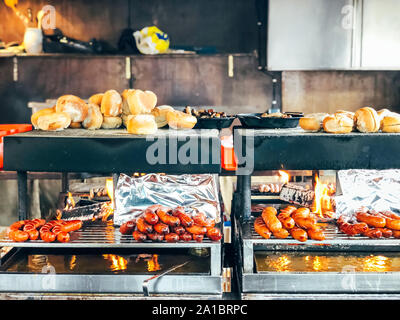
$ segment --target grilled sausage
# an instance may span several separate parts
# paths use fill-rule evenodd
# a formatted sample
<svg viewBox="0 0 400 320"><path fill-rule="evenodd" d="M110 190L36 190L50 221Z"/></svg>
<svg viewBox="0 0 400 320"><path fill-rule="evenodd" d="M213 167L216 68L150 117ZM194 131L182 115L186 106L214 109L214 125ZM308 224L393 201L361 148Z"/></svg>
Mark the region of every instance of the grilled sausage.
<svg viewBox="0 0 400 320"><path fill-rule="evenodd" d="M277 211L275 208L271 207L267 207L263 209L262 214L261 216L267 227L272 233L277 232L281 229L282 229L282 225L276 215L277 215Z"/></svg>
<svg viewBox="0 0 400 320"><path fill-rule="evenodd" d="M337 222L340 231L350 236L352 236L364 233L368 230L368 226L367 224L363 222L359 223L354 223L354 224L346 222L343 217L344 216L340 216Z"/></svg>
<svg viewBox="0 0 400 320"><path fill-rule="evenodd" d="M393 236L398 239L400 238L400 230L393 230Z"/></svg>
<svg viewBox="0 0 400 320"><path fill-rule="evenodd" d="M386 219L380 216L374 215L364 212L358 211L360 212L356 212L356 217L357 221L361 222L365 222L368 226L373 227L377 227L381 228L385 227L386 223Z"/></svg>
<svg viewBox="0 0 400 320"><path fill-rule="evenodd" d="M315 229L307 229L307 233L310 238L314 240L321 241L326 239L325 235L323 231L317 228Z"/></svg>
<svg viewBox="0 0 400 320"><path fill-rule="evenodd" d="M294 219L297 226L304 229L318 229L318 226L316 225L316 221L315 219L311 217L305 218L296 218L298 217L294 218Z"/></svg>
<svg viewBox="0 0 400 320"><path fill-rule="evenodd" d="M277 217L278 219L281 223L284 228L289 230L295 226L295 222L293 218L292 217L291 218L289 213L281 212Z"/></svg>
<svg viewBox="0 0 400 320"><path fill-rule="evenodd" d="M29 233L25 231L21 230L12 230L11 232L10 230L9 237L10 239L16 242L24 242L28 240L29 238Z"/></svg>
<svg viewBox="0 0 400 320"><path fill-rule="evenodd" d="M375 228L378 230L382 232L382 236L386 238L390 238L393 234L393 231L395 231L388 228Z"/></svg>
<svg viewBox="0 0 400 320"><path fill-rule="evenodd" d="M292 237L296 240L297 240L301 242L305 242L308 238L307 232L301 228L295 227L291 229L290 228L290 233Z"/></svg>
<svg viewBox="0 0 400 320"><path fill-rule="evenodd" d="M46 242L54 242L56 240L56 236L53 232L47 231L48 232L44 232L40 234L41 239Z"/></svg>
<svg viewBox="0 0 400 320"><path fill-rule="evenodd" d="M70 237L69 233L63 232L59 232L57 235L57 240L58 242L62 242L63 243L68 242L70 241Z"/></svg>
<svg viewBox="0 0 400 320"><path fill-rule="evenodd" d="M151 210L146 209L143 214L143 217L146 222L151 225L155 225L159 220L159 218L157 214Z"/></svg>
<svg viewBox="0 0 400 320"><path fill-rule="evenodd" d="M174 228L173 227L173 231L172 229L173 233L175 233L179 235L183 234L187 231L186 230L183 226L179 225L181 226L178 226Z"/></svg>
<svg viewBox="0 0 400 320"><path fill-rule="evenodd" d="M161 222L158 222L155 226L154 224L154 229L157 233L164 234L169 233L169 227L168 225Z"/></svg>
<svg viewBox="0 0 400 320"><path fill-rule="evenodd" d="M132 234L133 237L136 241L141 242L147 239L147 235L137 230L135 230Z"/></svg>
<svg viewBox="0 0 400 320"><path fill-rule="evenodd" d="M192 237L193 235L193 240L195 240L197 242L202 242L204 238L204 235L202 234L193 234Z"/></svg>
<svg viewBox="0 0 400 320"><path fill-rule="evenodd" d="M308 218L310 215L310 209L308 208L303 207L296 209L292 214L292 216L294 219L299 218Z"/></svg>
<svg viewBox="0 0 400 320"><path fill-rule="evenodd" d="M164 235L159 233L155 233L157 232L153 233L148 233L147 236L150 240L160 242L164 239Z"/></svg>
<svg viewBox="0 0 400 320"><path fill-rule="evenodd" d="M28 231L29 236L29 240L35 240L39 239L39 231L36 229L32 229L34 230Z"/></svg>
<svg viewBox="0 0 400 320"><path fill-rule="evenodd" d="M178 242L179 240L179 235L175 233L169 233L164 235L164 238L166 242Z"/></svg>
<svg viewBox="0 0 400 320"><path fill-rule="evenodd" d="M189 227L187 227L186 230L187 231L195 235L203 235L207 232L207 228L202 226L196 225L196 224Z"/></svg>
<svg viewBox="0 0 400 320"><path fill-rule="evenodd" d="M66 223L61 225L61 231L66 232L66 233L78 230L82 227L83 224L81 220L72 220L70 221L65 221Z"/></svg>
<svg viewBox="0 0 400 320"><path fill-rule="evenodd" d="M170 226L175 227L179 225L180 223L180 221L178 217L175 217L168 213L171 212L171 209L163 207L157 210L157 214L160 220L164 223Z"/></svg>
<svg viewBox="0 0 400 320"><path fill-rule="evenodd" d="M261 236L266 239L269 239L271 236L271 231L269 230L261 216L259 217L257 217L254 222L254 228L257 233Z"/></svg>
<svg viewBox="0 0 400 320"><path fill-rule="evenodd" d="M365 232L362 234L370 238L380 238L382 237L382 233L379 229L373 228L371 228L369 229Z"/></svg>
<svg viewBox="0 0 400 320"><path fill-rule="evenodd" d="M186 232L184 233L180 235L179 234L180 240L187 242L191 240L192 240L192 234L188 232Z"/></svg>
<svg viewBox="0 0 400 320"><path fill-rule="evenodd" d="M215 225L215 220L207 217L204 213L200 212L197 213L193 215L193 220L195 224L205 227L214 227Z"/></svg>
<svg viewBox="0 0 400 320"><path fill-rule="evenodd" d="M179 218L181 224L185 227L189 227L194 224L194 222L192 218L186 213L184 212L183 207L178 207L173 210L172 215Z"/></svg>
<svg viewBox="0 0 400 320"><path fill-rule="evenodd" d="M136 223L132 220L128 221L127 221L122 224L121 225L119 229L121 233L122 234L126 235L130 234L134 231Z"/></svg>
<svg viewBox="0 0 400 320"><path fill-rule="evenodd" d="M287 238L289 235L289 231L283 228L277 231L273 232L274 237L282 239Z"/></svg>
<svg viewBox="0 0 400 320"><path fill-rule="evenodd" d="M137 229L142 233L152 233L153 231L153 227L144 220L143 216L142 216L137 219L136 224Z"/></svg>
<svg viewBox="0 0 400 320"><path fill-rule="evenodd" d="M213 227L209 228L207 228L207 232L206 233L207 237L211 239L213 241L218 241L222 239L222 235L221 231L217 228Z"/></svg>

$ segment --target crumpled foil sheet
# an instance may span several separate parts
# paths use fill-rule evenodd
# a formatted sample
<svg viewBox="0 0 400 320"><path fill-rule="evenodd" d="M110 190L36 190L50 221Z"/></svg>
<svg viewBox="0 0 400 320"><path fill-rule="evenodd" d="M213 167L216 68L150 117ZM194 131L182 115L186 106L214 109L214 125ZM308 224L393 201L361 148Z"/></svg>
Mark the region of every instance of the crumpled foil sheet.
<svg viewBox="0 0 400 320"><path fill-rule="evenodd" d="M217 175L208 174L161 175L157 174L149 174L136 178L131 177L124 174L120 174L115 192L115 200L114 225L120 225L126 221L138 217L149 205L158 204L173 208L179 206L183 206L187 212L191 213L197 210L203 212L209 217L215 219L216 223L220 222L221 213L217 183Z"/></svg>
<svg viewBox="0 0 400 320"><path fill-rule="evenodd" d="M343 194L335 196L336 204L336 216L344 215L350 218L354 217L354 211L363 207L376 211L389 210L397 213L400 212L400 170L395 169L383 170L359 170L352 169L350 170L341 170L337 172L339 184Z"/></svg>

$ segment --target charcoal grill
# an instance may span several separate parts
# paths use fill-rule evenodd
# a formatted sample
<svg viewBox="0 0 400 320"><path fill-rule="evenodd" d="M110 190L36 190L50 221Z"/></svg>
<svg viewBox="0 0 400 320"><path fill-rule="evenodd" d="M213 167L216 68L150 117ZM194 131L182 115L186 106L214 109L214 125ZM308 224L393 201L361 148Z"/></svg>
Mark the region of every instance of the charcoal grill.
<svg viewBox="0 0 400 320"><path fill-rule="evenodd" d="M4 169L18 172L19 219L28 219L26 178L29 171L63 172L65 178L70 172L80 172L112 174L115 186L120 173L148 172L180 174L191 173L201 173L220 174L220 142L218 130L196 130L182 131L160 130L154 135L144 137L129 134L124 130L100 130L92 131L80 129L67 129L59 132L32 131L26 134L17 134L4 141ZM101 252L120 249L137 250L168 250L172 252L186 249L190 257L190 250L203 249L209 252L209 271L201 274L166 274L155 279L147 288L151 296L170 295L212 299L221 297L223 280L222 271L222 241L215 242L205 239L201 244L194 241L173 243L161 242L137 242L130 236L121 235L118 228L107 222L85 224L83 229L72 233L70 243L46 243L40 240L32 242L15 243L6 238L4 231L0 236L0 246L18 248L22 250L35 249L50 249L68 250L69 254L82 249L92 249ZM0 274L0 292L7 296L12 292L24 295L28 292L46 295L59 293L66 294L86 293L100 295L105 293L138 295L143 298L143 283L150 275L113 275L55 274L56 286L52 288L44 288L42 282L46 280L46 274L14 274L3 271ZM146 151L157 140L166 146L166 163L149 163L146 157ZM182 164L174 153L184 145L190 149L195 148L198 158L196 163ZM67 192L68 182L64 179L62 192Z"/></svg>
<svg viewBox="0 0 400 320"><path fill-rule="evenodd" d="M256 234L253 227L255 216L261 214L252 212L252 204L255 200L251 187L251 177L261 171L270 170L310 170L373 169L392 169L400 167L400 162L397 155L400 150L400 134L374 133L375 134L353 133L343 135L322 133L307 133L298 128L273 130L267 129L247 129L234 127L234 140L240 164L242 151L247 161L255 165L238 177L237 189L234 195L234 228L236 253L239 263L236 269L242 299L400 299L400 289L397 284L400 279L400 270L382 273L368 272L351 272L351 279L357 284L351 288L341 285L350 275L345 272L314 272L310 270L302 270L282 272L260 271L257 258L259 254L271 255L279 253L307 252L311 255L319 252L333 256L341 254L356 254L360 252L368 252L372 254L400 254L398 239L370 239L366 237L349 237L339 232L333 223L325 223L326 240L322 241L307 240L303 244L291 238L283 239L265 239ZM254 146L250 154L245 154L247 146ZM275 206L282 205L282 202L277 202ZM389 145L391 153L386 152ZM244 168L245 164L238 165ZM242 144L237 148L238 142Z"/></svg>

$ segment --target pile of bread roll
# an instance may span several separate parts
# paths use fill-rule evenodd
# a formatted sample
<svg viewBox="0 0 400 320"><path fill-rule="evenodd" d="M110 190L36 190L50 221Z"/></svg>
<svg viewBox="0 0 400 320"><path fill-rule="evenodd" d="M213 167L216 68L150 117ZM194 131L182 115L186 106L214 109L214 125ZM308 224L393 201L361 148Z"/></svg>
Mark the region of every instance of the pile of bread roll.
<svg viewBox="0 0 400 320"><path fill-rule="evenodd" d="M121 94L115 90L109 90L103 93L94 94L89 98L87 103L82 99L73 95L65 95L58 98L55 105L51 108L45 108L34 113L31 118L32 125L37 129L48 131L57 131L69 128L84 128L89 130L104 129L113 129L120 128L123 124L129 133L136 134L154 134L158 129L167 125L171 128L176 129L190 129L194 127L197 122L196 117L174 109L170 106L165 105L157 106L157 96L151 91L144 91L137 89L126 89Z"/></svg>
<svg viewBox="0 0 400 320"><path fill-rule="evenodd" d="M356 112L354 112L339 110L333 114L321 113L317 113L306 115L298 121L301 128L309 132L317 132L322 131L329 133L340 134L349 133L355 131L366 133L374 133L380 131L390 133L400 132L400 114L392 112L387 109L383 109L378 111L370 107L359 108Z"/></svg>

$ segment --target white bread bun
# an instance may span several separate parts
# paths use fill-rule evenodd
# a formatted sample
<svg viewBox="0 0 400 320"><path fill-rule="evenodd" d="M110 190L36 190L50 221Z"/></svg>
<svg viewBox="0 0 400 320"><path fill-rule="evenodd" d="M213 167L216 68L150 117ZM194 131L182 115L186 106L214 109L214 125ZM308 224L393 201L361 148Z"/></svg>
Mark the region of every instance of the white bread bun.
<svg viewBox="0 0 400 320"><path fill-rule="evenodd" d="M353 130L354 123L352 119L347 116L339 114L337 115L329 115L323 119L323 128L325 132L338 134L349 133Z"/></svg>
<svg viewBox="0 0 400 320"><path fill-rule="evenodd" d="M383 132L390 133L396 133L400 132L400 114L391 112L390 112L385 115L381 122L381 128Z"/></svg>
<svg viewBox="0 0 400 320"><path fill-rule="evenodd" d="M174 111L169 111L166 115L168 124L170 128L177 129L191 129L195 126L197 122L197 118L184 112L176 110L172 110Z"/></svg>
<svg viewBox="0 0 400 320"><path fill-rule="evenodd" d="M97 93L99 94L95 94L91 96L88 100L89 103L95 104L99 106L101 106L102 99L104 95L104 93Z"/></svg>
<svg viewBox="0 0 400 320"><path fill-rule="evenodd" d="M129 104L128 99L128 97L134 93L135 89L126 89L121 93L122 101L122 114L125 115L130 115L131 113Z"/></svg>
<svg viewBox="0 0 400 320"><path fill-rule="evenodd" d="M45 108L38 111L32 114L31 118L31 122L34 128L37 129L38 127L37 122L38 118L44 115L54 113L55 111L55 106L51 107L53 108Z"/></svg>
<svg viewBox="0 0 400 320"><path fill-rule="evenodd" d="M89 106L88 115L82 123L83 127L89 130L93 130L98 129L100 128L103 122L103 116L100 110L100 109L99 105L93 103L89 103Z"/></svg>
<svg viewBox="0 0 400 320"><path fill-rule="evenodd" d="M318 131L322 129L322 124L325 117L329 115L330 114L324 113L313 113L311 114L305 115L305 116L299 119L299 124L301 128L307 131L317 132Z"/></svg>
<svg viewBox="0 0 400 320"><path fill-rule="evenodd" d="M111 117L103 116L103 121L101 125L101 128L106 129L114 129L119 128L122 124L122 118L120 117Z"/></svg>
<svg viewBox="0 0 400 320"><path fill-rule="evenodd" d="M380 118L376 111L372 108L368 107L364 107L356 111L355 116L356 126L358 131L366 133L373 132L378 132L380 128Z"/></svg>
<svg viewBox="0 0 400 320"><path fill-rule="evenodd" d="M76 96L72 95L65 95L58 98L56 104L56 112L64 112L68 113L71 119L71 122L82 122L86 118L88 111L88 106L83 100Z"/></svg>
<svg viewBox="0 0 400 320"><path fill-rule="evenodd" d="M115 117L119 116L122 112L122 98L120 94L115 90L112 89L105 92L102 98L101 103L101 113L106 117Z"/></svg>
<svg viewBox="0 0 400 320"><path fill-rule="evenodd" d="M154 116L150 115L129 115L127 119L127 130L129 133L141 135L152 134L156 133L158 129L157 125L155 121Z"/></svg>
<svg viewBox="0 0 400 320"><path fill-rule="evenodd" d="M68 113L64 112L56 112L52 113L46 114L38 118L37 125L39 129L47 131L58 131L62 130L66 128L70 125L71 121L71 119Z"/></svg>
<svg viewBox="0 0 400 320"><path fill-rule="evenodd" d="M157 103L157 96L151 91L134 90L133 92L128 92L127 98L127 102L129 106L130 112L130 114L134 115L141 114L149 114L153 110Z"/></svg>
<svg viewBox="0 0 400 320"><path fill-rule="evenodd" d="M383 125L382 121L385 116L390 114L391 112L390 110L386 109L382 109L378 111L377 110L378 117L379 115L380 123L380 128L382 131Z"/></svg>
<svg viewBox="0 0 400 320"><path fill-rule="evenodd" d="M165 126L168 124L167 119L167 113L174 110L171 106L166 105L162 105L154 108L151 113L155 118L158 128L160 128Z"/></svg>

